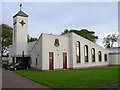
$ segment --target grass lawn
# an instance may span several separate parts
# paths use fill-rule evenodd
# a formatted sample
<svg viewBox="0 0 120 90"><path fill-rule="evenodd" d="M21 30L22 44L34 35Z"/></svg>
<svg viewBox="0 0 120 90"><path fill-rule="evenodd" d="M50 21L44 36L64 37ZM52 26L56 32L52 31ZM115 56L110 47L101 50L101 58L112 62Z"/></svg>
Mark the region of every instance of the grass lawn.
<svg viewBox="0 0 120 90"><path fill-rule="evenodd" d="M46 85L52 88L91 88L106 87L116 83L118 83L118 66L104 66L102 67L86 68L85 69L73 70L67 70L51 71L41 71L25 70L17 70L16 72L21 75L30 79L36 82L41 84Z"/></svg>

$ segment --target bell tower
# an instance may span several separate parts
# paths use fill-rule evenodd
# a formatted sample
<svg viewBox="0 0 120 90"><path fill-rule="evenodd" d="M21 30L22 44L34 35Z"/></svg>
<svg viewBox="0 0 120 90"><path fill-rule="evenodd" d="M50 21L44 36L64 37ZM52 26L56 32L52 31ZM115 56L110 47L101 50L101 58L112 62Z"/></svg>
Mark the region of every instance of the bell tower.
<svg viewBox="0 0 120 90"><path fill-rule="evenodd" d="M24 52L24 56L25 55L29 54L27 52L27 38L28 24L28 15L26 14L21 10L22 4L20 4L20 11L16 14L13 16L13 38L12 42L13 46L13 55L16 55L21 56Z"/></svg>

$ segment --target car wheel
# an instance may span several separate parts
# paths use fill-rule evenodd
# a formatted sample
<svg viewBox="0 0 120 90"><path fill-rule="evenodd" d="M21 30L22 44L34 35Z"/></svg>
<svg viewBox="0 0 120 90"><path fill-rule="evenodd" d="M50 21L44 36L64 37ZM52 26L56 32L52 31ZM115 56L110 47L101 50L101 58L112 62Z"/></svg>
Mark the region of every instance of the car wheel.
<svg viewBox="0 0 120 90"><path fill-rule="evenodd" d="M17 68L14 68L14 70L17 70Z"/></svg>

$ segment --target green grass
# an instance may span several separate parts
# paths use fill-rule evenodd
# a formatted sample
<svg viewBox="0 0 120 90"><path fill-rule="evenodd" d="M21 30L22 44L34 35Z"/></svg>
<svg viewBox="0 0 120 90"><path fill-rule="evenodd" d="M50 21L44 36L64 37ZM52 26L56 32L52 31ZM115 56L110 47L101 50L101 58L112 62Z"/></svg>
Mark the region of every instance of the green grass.
<svg viewBox="0 0 120 90"><path fill-rule="evenodd" d="M36 82L41 84L46 85L52 88L91 88L106 87L116 83L118 83L118 66L103 66L105 67L100 67L88 68L76 70L66 70L50 71L41 71L25 70L17 70L16 72L21 75L30 79Z"/></svg>

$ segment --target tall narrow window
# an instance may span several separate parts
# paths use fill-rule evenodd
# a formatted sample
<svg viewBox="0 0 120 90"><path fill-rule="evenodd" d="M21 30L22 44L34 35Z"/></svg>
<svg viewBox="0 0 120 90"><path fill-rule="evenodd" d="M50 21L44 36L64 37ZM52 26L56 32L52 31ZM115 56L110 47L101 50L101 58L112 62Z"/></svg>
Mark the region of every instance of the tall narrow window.
<svg viewBox="0 0 120 90"><path fill-rule="evenodd" d="M99 62L100 61L102 61L102 55L100 50L98 53Z"/></svg>
<svg viewBox="0 0 120 90"><path fill-rule="evenodd" d="M95 49L93 47L91 51L92 57L92 62L95 62Z"/></svg>
<svg viewBox="0 0 120 90"><path fill-rule="evenodd" d="M104 60L107 61L107 54L104 54Z"/></svg>
<svg viewBox="0 0 120 90"><path fill-rule="evenodd" d="M13 38L14 36L14 40L15 42L15 37L16 39L15 34L15 29L14 30L14 34ZM13 27L15 28L15 26Z"/></svg>
<svg viewBox="0 0 120 90"><path fill-rule="evenodd" d="M88 46L86 44L84 47L84 52L85 62L88 62Z"/></svg>
<svg viewBox="0 0 120 90"><path fill-rule="evenodd" d="M80 42L78 40L76 43L76 57L77 63L80 63L81 62L80 57Z"/></svg>
<svg viewBox="0 0 120 90"><path fill-rule="evenodd" d="M15 32L16 22L13 23L14 27L14 30L13 34L14 42L16 37L15 36Z"/></svg>
<svg viewBox="0 0 120 90"><path fill-rule="evenodd" d="M36 65L38 65L38 59L36 57Z"/></svg>

